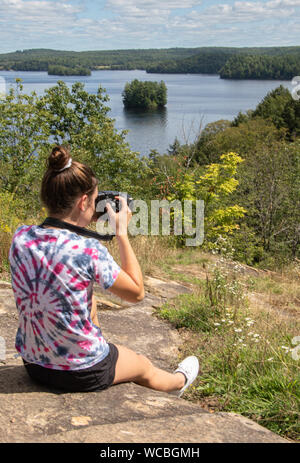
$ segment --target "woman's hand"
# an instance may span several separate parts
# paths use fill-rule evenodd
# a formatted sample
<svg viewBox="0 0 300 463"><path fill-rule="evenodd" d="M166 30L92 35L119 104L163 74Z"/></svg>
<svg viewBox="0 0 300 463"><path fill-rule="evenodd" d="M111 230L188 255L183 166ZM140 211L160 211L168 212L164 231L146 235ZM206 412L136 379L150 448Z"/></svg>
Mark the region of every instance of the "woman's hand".
<svg viewBox="0 0 300 463"><path fill-rule="evenodd" d="M114 197L120 200L121 206L119 213L114 212L114 211L109 203L106 204L107 212L109 216L109 222L111 226L115 231L117 236L127 235L128 225L132 217L132 212L128 206L127 201L124 197L120 196Z"/></svg>
<svg viewBox="0 0 300 463"><path fill-rule="evenodd" d="M121 265L121 270L113 285L109 289L109 291L121 298L134 303L141 301L144 297L144 292L143 277L141 269L130 243L127 233L127 228L133 214L127 204L127 200L121 196L117 196L120 202L120 210L119 214L114 212L110 204L106 205L108 215L110 224L115 230L119 246Z"/></svg>

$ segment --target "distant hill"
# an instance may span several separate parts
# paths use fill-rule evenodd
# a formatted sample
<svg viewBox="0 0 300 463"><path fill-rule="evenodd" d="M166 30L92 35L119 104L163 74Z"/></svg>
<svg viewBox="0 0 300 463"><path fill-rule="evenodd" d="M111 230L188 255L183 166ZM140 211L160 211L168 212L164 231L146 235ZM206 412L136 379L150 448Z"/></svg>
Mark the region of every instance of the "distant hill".
<svg viewBox="0 0 300 463"><path fill-rule="evenodd" d="M147 67L146 70L149 73L199 73L218 74L221 68L226 64L227 60L238 52L234 49L225 49L214 48L208 49L201 50L201 52L183 59L172 60L156 63Z"/></svg>
<svg viewBox="0 0 300 463"><path fill-rule="evenodd" d="M149 73L194 73L219 74L221 78L236 79L288 79L300 74L300 47L272 47L250 48L216 47L200 47L196 48L143 49L92 51L79 52L45 49L38 49L20 50L10 53L0 54L0 69L5 70L28 71L52 71L54 66L63 67L66 74L71 73L73 69L95 70L99 69L122 70L140 69L145 70Z"/></svg>
<svg viewBox="0 0 300 463"><path fill-rule="evenodd" d="M147 72L152 73L198 73L219 74L221 78L228 79L290 79L295 76L300 74L300 47L271 47L269 48L203 48L198 54L182 59L165 61L151 65L146 68Z"/></svg>
<svg viewBox="0 0 300 463"><path fill-rule="evenodd" d="M89 68L90 70L102 68L103 69L143 69L152 64L166 60L181 59L192 56L198 53L200 49L170 48L172 49L149 49L143 50L139 49L125 50L93 51L76 52L45 49L39 49L19 50L12 53L0 54L0 69L23 71L47 71L50 65L71 67L72 68L80 67Z"/></svg>

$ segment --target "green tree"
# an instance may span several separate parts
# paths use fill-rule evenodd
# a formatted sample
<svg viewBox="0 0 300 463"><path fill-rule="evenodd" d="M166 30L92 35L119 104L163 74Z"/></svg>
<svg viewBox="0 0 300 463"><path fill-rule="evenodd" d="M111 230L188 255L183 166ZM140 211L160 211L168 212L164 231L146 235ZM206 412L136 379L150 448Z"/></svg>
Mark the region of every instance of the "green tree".
<svg viewBox="0 0 300 463"><path fill-rule="evenodd" d="M278 128L287 127L286 121L284 116L284 112L287 105L290 105L293 101L291 94L289 90L281 85L275 89L267 94L263 99L257 106L250 117L254 118L258 117L271 120L274 125Z"/></svg>
<svg viewBox="0 0 300 463"><path fill-rule="evenodd" d="M300 134L300 102L293 99L290 91L281 85L267 94L257 106L254 111L250 111L246 114L239 114L232 123L232 126L238 126L253 119L261 118L273 123L277 129L285 129L288 139L292 140Z"/></svg>
<svg viewBox="0 0 300 463"><path fill-rule="evenodd" d="M225 153L233 150L239 153L243 158L247 158L247 153L250 153L255 148L258 143L263 143L267 144L274 140L284 139L286 131L277 129L272 122L264 119L257 118L248 120L240 124L236 127L229 127L221 121L213 124L214 130L209 129L209 131L204 130L201 135L196 144L196 158L199 164L207 164L218 161L219 157L219 153Z"/></svg>
<svg viewBox="0 0 300 463"><path fill-rule="evenodd" d="M99 178L102 189L128 190L132 194L142 194L143 179L147 170L145 162L139 157L138 153L132 151L125 139L127 131L118 132L114 126L114 120L108 117L109 107L105 104L110 100L100 85L96 94L89 94L84 88L84 84L79 82L74 83L71 89L62 81L58 81L56 86L48 89L42 99L43 105L51 114L49 121L50 132L57 143L69 143L77 157L91 166Z"/></svg>
<svg viewBox="0 0 300 463"><path fill-rule="evenodd" d="M276 256L278 262L281 257L289 258L299 256L300 231L299 227L300 219L300 148L299 143L292 144L282 141L273 140L270 144L258 143L252 151L248 153L247 158L244 163L240 166L238 174L239 184L239 189L234 199L247 209L246 224L249 229L255 231L255 245L260 246L267 253ZM250 240L246 238L242 246Z"/></svg>
<svg viewBox="0 0 300 463"><path fill-rule="evenodd" d="M43 96L39 97L33 92L30 96L23 93L22 83L17 81L17 90L11 89L9 93L0 103L0 188L24 198L24 206L31 212L38 211L40 207L39 196L40 182L45 169L45 163L51 147L54 143L70 145L74 158L91 166L100 181L100 189L115 189L119 191L127 191L132 194L142 197L144 178L147 172L147 166L137 153L132 152L125 139L126 132L118 133L114 126L114 121L107 116L109 109L105 104L108 99L103 90L100 86L96 95L90 95L84 89L84 85L80 83L75 83L70 90L64 82L58 82L56 86L46 90Z"/></svg>
<svg viewBox="0 0 300 463"><path fill-rule="evenodd" d="M284 122L284 126L288 129L289 138L292 140L300 136L300 101L295 100L291 100L289 104L286 104L283 111L282 116Z"/></svg>
<svg viewBox="0 0 300 463"><path fill-rule="evenodd" d="M21 196L26 194L27 200L31 197L33 185L40 167L39 156L42 150L46 150L50 148L50 143L49 138L50 134L48 122L49 116L49 112L40 104L40 100L34 91L30 96L22 93L23 87L20 79L17 79L17 84L16 89L11 88L5 98L0 100L0 184L2 190Z"/></svg>
<svg viewBox="0 0 300 463"><path fill-rule="evenodd" d="M244 215L246 210L237 204L232 204L231 197L239 183L236 177L238 165L243 162L242 158L233 152L229 152L220 156L220 162L211 164L193 169L180 169L167 197L169 201L178 200L182 201L186 200L195 201L200 199L204 201L205 213L205 240L209 247L219 236L226 236L232 234L235 230L239 228L238 222Z"/></svg>

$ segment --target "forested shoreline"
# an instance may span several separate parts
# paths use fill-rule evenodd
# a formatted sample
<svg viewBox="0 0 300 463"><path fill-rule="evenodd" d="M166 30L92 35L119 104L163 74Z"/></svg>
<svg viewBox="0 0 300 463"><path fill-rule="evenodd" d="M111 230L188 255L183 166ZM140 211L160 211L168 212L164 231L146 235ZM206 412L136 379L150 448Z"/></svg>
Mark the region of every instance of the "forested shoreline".
<svg viewBox="0 0 300 463"><path fill-rule="evenodd" d="M48 68L48 75L53 75L64 76L69 75L82 76L86 76L91 75L91 70L87 68L76 66L78 67L70 67L58 65L49 65Z"/></svg>
<svg viewBox="0 0 300 463"><path fill-rule="evenodd" d="M129 70L140 69L150 73L193 73L216 74L225 79L262 79L289 80L293 77L300 74L300 47L271 47L249 48L211 47L200 47L198 48L143 49L95 51L76 52L42 49L20 50L12 53L0 54L0 70L29 71L45 71L50 74L63 75L88 75L93 70L101 69L118 70Z"/></svg>
<svg viewBox="0 0 300 463"><path fill-rule="evenodd" d="M300 55L274 56L263 56L248 55L244 56L235 56L229 59L220 71L220 77L226 79L260 79L289 80L296 76L298 76L300 72Z"/></svg>

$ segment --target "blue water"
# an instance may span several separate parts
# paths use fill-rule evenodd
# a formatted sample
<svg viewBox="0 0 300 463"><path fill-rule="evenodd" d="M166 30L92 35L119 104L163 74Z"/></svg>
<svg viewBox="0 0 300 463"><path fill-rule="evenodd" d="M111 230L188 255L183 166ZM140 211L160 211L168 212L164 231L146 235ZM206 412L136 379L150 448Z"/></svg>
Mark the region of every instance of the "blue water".
<svg viewBox="0 0 300 463"><path fill-rule="evenodd" d="M161 153L165 152L174 141L176 136L181 142L192 143L202 129L208 123L222 119L233 120L240 110L244 112L250 109L254 109L266 94L281 84L291 91L293 87L289 81L222 80L216 75L190 74L148 74L144 71L134 70L136 71L93 71L91 76L50 76L45 72L26 72L0 71L0 76L5 78L7 90L14 83L16 78L22 78L25 92L36 91L39 96L48 88L56 84L57 80L63 80L70 86L77 81L84 82L86 91L95 94L100 84L106 91L110 99L107 104L110 108L109 116L115 120L115 125L118 130L130 130L126 138L132 150L148 155L151 149L156 149ZM168 102L165 109L151 112L126 111L123 107L122 94L126 82L130 82L134 79L146 81L165 81L168 91Z"/></svg>

